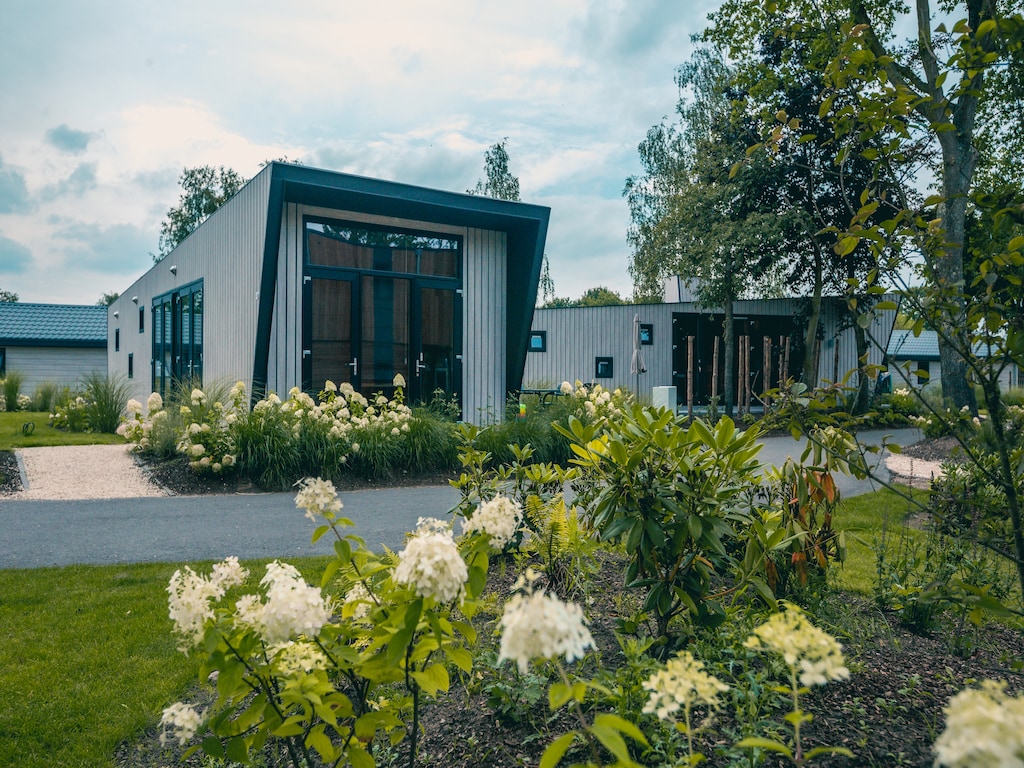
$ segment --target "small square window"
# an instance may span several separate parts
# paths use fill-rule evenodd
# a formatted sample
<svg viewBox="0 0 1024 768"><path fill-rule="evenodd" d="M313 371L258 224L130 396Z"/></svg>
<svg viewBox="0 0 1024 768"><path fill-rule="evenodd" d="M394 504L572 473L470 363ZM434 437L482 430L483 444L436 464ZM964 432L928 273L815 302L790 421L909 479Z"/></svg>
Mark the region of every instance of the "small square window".
<svg viewBox="0 0 1024 768"><path fill-rule="evenodd" d="M120 329L116 327L115 331L114 344L116 353L120 350Z"/></svg>
<svg viewBox="0 0 1024 768"><path fill-rule="evenodd" d="M140 306L139 311L139 333L143 333L145 328L145 308Z"/></svg>
<svg viewBox="0 0 1024 768"><path fill-rule="evenodd" d="M597 357L595 360L595 378L612 378L613 374L613 357Z"/></svg>
<svg viewBox="0 0 1024 768"><path fill-rule="evenodd" d="M128 379L132 379L134 376L134 354L129 352L128 356L128 360L127 375Z"/></svg>
<svg viewBox="0 0 1024 768"><path fill-rule="evenodd" d="M532 331L530 336L529 351L534 352L546 352L546 331Z"/></svg>
<svg viewBox="0 0 1024 768"><path fill-rule="evenodd" d="M640 323L640 341L641 345L653 345L653 324L645 323Z"/></svg>

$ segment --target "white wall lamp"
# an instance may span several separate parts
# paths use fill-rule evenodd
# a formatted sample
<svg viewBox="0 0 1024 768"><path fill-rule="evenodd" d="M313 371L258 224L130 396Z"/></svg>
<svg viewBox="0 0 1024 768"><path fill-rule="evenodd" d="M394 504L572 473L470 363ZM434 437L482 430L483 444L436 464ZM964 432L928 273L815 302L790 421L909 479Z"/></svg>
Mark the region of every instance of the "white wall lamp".
<svg viewBox="0 0 1024 768"><path fill-rule="evenodd" d="M113 313L113 317L115 318L119 318L119 311L114 311Z"/></svg>
<svg viewBox="0 0 1024 768"><path fill-rule="evenodd" d="M170 272L174 275L178 274L177 273L177 269L176 265L173 265L169 267Z"/></svg>
<svg viewBox="0 0 1024 768"><path fill-rule="evenodd" d="M131 299L132 302L137 305L138 303L138 297L136 296L131 297Z"/></svg>

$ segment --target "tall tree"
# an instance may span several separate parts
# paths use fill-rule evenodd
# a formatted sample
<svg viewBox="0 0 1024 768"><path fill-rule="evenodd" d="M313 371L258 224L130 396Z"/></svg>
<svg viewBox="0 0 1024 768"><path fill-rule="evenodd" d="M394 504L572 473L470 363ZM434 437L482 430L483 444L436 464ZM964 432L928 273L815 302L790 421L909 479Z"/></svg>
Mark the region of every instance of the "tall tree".
<svg viewBox="0 0 1024 768"><path fill-rule="evenodd" d="M505 147L507 137L489 148L485 154L485 179L477 181L476 187L466 191L471 194L512 201L520 201L520 190L519 179L509 169L509 156Z"/></svg>
<svg viewBox="0 0 1024 768"><path fill-rule="evenodd" d="M246 181L235 171L226 167L201 166L183 169L179 179L179 184L182 190L178 205L169 209L161 226L158 253L153 256L155 262L159 262L202 223L242 188Z"/></svg>
<svg viewBox="0 0 1024 768"><path fill-rule="evenodd" d="M830 123L840 166L857 155L871 159L884 190L873 184L852 197L859 212L869 205L911 216L925 213L916 202L913 185L896 195L909 155L925 145L935 150L938 193L929 203L933 211L931 232L915 239L925 260L927 280L948 289L964 283L968 210L979 179L979 138L997 135L984 129L985 106L1001 98L992 87L994 81L1013 78L1010 65L1017 54L1021 0L942 0L938 9L945 18L958 19L950 28L938 21L929 0L914 0L909 19L915 34L906 42L896 36L898 15L906 10L899 4L877 0L727 0L712 18L714 31L723 36L731 34L733 50L741 52L760 33L775 34L787 40L808 39L825 55L824 72L832 90L822 93L820 113ZM948 302L940 348L943 389L958 407L975 408L973 392L967 381L966 305L961 299ZM853 106L836 104L833 94L859 91L859 99ZM837 246L841 255L859 243L856 228ZM821 20L839 18L846 22L837 36L835 27ZM852 217L855 226L865 230L864 222Z"/></svg>
<svg viewBox="0 0 1024 768"><path fill-rule="evenodd" d="M17 293L2 289L0 289L0 302L5 303L15 303L19 301L19 297Z"/></svg>
<svg viewBox="0 0 1024 768"><path fill-rule="evenodd" d="M115 302L119 297L119 292L111 292L109 293L105 292L101 294L100 299L96 302L97 306L109 306Z"/></svg>

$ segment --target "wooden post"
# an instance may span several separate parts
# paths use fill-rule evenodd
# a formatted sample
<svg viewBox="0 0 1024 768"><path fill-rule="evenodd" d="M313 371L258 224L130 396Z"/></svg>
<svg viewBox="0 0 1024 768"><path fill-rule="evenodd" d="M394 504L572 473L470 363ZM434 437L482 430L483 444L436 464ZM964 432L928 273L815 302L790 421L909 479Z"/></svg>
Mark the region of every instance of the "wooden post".
<svg viewBox="0 0 1024 768"><path fill-rule="evenodd" d="M782 387L785 382L787 377L786 374L787 372L784 368L784 337L780 336L778 350L779 348L778 367L778 381L780 388Z"/></svg>
<svg viewBox="0 0 1024 768"><path fill-rule="evenodd" d="M790 359L790 337L787 336L785 340L784 362L786 374L788 379Z"/></svg>
<svg viewBox="0 0 1024 768"><path fill-rule="evenodd" d="M751 339L749 335L743 336L743 356L744 354L743 368L744 382L743 380L744 403L744 413L749 413L750 409L751 393L752 388L751 379L751 368L750 343Z"/></svg>
<svg viewBox="0 0 1024 768"><path fill-rule="evenodd" d="M833 337L834 349L833 374L833 383L837 383L839 380L839 339L838 335Z"/></svg>
<svg viewBox="0 0 1024 768"><path fill-rule="evenodd" d="M711 388L711 398L717 398L718 394L719 359L719 350L721 338L722 337L714 336L713 355L713 366Z"/></svg>
<svg viewBox="0 0 1024 768"><path fill-rule="evenodd" d="M765 408L769 405L767 393L771 388L771 338L766 336L763 339L763 374L762 391Z"/></svg>
<svg viewBox="0 0 1024 768"><path fill-rule="evenodd" d="M687 385L687 399L688 417L692 418L693 412L693 380L695 367L694 364L694 336L691 335L687 337L687 356L688 362Z"/></svg>

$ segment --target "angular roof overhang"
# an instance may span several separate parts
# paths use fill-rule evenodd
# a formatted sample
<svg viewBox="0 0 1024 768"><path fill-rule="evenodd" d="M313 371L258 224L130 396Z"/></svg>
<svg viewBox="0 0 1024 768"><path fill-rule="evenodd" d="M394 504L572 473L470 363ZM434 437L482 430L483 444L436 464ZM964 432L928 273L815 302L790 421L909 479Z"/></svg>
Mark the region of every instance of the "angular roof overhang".
<svg viewBox="0 0 1024 768"><path fill-rule="evenodd" d="M506 391L520 387L526 357L529 334L543 259L550 209L546 207L433 189L290 164L274 162L265 171L271 174L261 291L261 297L270 297L270 301L261 301L256 339L266 339L266 344L258 344L253 381L255 386L266 383L269 358L269 340L273 314L274 283L277 275L277 256L284 203L293 203L446 225L504 232L507 237L507 305Z"/></svg>

